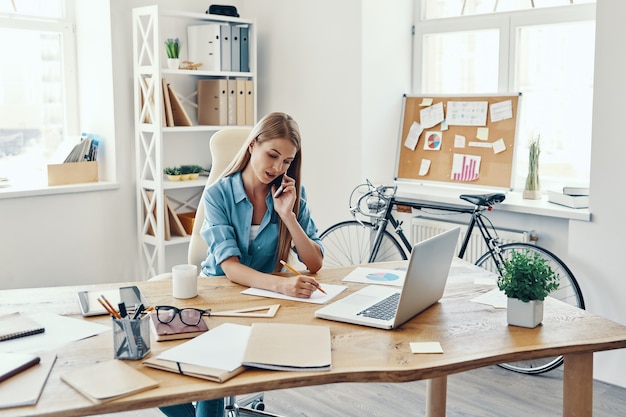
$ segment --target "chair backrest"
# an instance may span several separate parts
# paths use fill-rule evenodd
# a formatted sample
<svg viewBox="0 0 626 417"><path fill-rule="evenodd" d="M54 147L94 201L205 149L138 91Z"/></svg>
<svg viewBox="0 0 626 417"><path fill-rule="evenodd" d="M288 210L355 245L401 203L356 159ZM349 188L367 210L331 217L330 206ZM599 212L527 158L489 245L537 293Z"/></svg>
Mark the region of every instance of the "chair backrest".
<svg viewBox="0 0 626 417"><path fill-rule="evenodd" d="M210 185L218 179L229 164L234 158L241 147L245 142L252 129L248 127L233 127L231 128L226 128L216 132L210 139L210 149L212 160L212 164L205 188ZM196 265L200 271L200 263L206 259L208 247L200 233L204 217L204 206L202 198L197 209L193 228L188 250L188 263Z"/></svg>

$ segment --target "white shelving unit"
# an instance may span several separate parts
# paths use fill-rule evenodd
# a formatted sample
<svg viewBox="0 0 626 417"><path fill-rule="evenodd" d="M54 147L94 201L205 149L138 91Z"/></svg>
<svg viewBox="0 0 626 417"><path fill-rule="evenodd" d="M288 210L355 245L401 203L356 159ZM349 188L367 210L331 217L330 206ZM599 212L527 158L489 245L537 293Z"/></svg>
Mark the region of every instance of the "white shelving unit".
<svg viewBox="0 0 626 417"><path fill-rule="evenodd" d="M203 78L242 79L253 80L254 116L252 120L257 121L256 90L256 32L253 20L206 14L166 10L154 5L133 9L133 76L135 120L135 148L138 234L139 238L142 275L147 278L170 270L172 265L186 262L186 251L189 237L173 235L166 241L165 196L176 213L194 211L197 207L207 178L202 176L195 180L169 182L163 173L164 167L194 164L208 169L212 163L208 143L212 134L225 126L197 125L196 81ZM249 29L249 72L227 71L181 70L168 70L165 43L166 38L179 38L181 42L181 62L187 59L187 25L217 23L233 25L246 25ZM165 127L162 84L163 77L175 88L177 94L192 122L192 126ZM168 251L176 254L168 256Z"/></svg>

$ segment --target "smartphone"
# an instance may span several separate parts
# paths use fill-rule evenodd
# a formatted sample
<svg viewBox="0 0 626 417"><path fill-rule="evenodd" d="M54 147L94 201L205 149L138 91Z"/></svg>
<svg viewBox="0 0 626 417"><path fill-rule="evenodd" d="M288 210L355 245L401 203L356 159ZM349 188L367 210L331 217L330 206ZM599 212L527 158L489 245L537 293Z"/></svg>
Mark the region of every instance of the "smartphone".
<svg viewBox="0 0 626 417"><path fill-rule="evenodd" d="M282 181L284 174L282 174L273 181L272 182L270 185L270 190L272 185L276 185L277 188L275 193L274 193L273 197L276 198L282 194L283 190Z"/></svg>
<svg viewBox="0 0 626 417"><path fill-rule="evenodd" d="M136 306L143 304L145 308L150 305L140 290L137 286L127 286L116 289L101 291L82 291L78 292L78 302L83 316L91 316L108 314L102 306L97 300L102 294L116 309L119 302L124 302L129 313L134 312Z"/></svg>

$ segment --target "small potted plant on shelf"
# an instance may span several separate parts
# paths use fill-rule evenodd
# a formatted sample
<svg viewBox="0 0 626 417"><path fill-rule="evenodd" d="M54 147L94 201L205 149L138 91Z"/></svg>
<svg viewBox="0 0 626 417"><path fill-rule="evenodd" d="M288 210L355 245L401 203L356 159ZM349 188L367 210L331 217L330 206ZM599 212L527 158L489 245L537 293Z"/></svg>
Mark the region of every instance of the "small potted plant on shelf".
<svg viewBox="0 0 626 417"><path fill-rule="evenodd" d="M204 171L202 167L198 165L183 165L182 167L181 165L181 170L185 170L189 172L189 178L190 180L197 179L202 171Z"/></svg>
<svg viewBox="0 0 626 417"><path fill-rule="evenodd" d="M168 38L165 42L167 55L168 59L168 69L179 69L180 57L181 43L179 38Z"/></svg>
<svg viewBox="0 0 626 417"><path fill-rule="evenodd" d="M523 194L523 199L541 199L541 194L539 180L539 166L540 144L540 136L536 135L530 140L529 147L529 160L528 173Z"/></svg>
<svg viewBox="0 0 626 417"><path fill-rule="evenodd" d="M540 324L543 319L543 305L545 297L558 288L559 284L559 275L553 271L548 261L537 252L532 252L528 250L522 251L513 251L510 259L505 259L497 282L498 288L507 295L507 322L511 325L533 328Z"/></svg>
<svg viewBox="0 0 626 417"><path fill-rule="evenodd" d="M192 172L191 166L189 165L183 165L179 167L181 178L181 180L189 180Z"/></svg>
<svg viewBox="0 0 626 417"><path fill-rule="evenodd" d="M179 168L177 167L167 167L163 170L169 180L172 181L179 181L181 178L181 173Z"/></svg>

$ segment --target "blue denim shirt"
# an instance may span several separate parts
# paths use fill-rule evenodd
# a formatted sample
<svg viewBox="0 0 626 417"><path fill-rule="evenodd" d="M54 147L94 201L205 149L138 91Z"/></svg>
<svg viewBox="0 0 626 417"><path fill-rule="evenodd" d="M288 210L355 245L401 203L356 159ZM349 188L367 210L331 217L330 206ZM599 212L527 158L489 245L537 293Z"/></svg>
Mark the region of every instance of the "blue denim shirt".
<svg viewBox="0 0 626 417"><path fill-rule="evenodd" d="M228 177L220 179L206 189L203 195L203 203L205 207L205 216L201 231L202 236L208 245L207 259L202 263L202 272L207 276L216 276L225 275L219 263L233 256L237 256L242 264L259 271L269 273L273 272L277 259L278 233L278 214L274 211L273 200L270 192L266 198L267 210L261 222L258 234L252 242L249 241L252 222L253 207L245 192L240 171ZM304 187L301 187L301 201L298 216L298 221L307 235L323 249L318 234L318 229L310 216L310 212L307 206Z"/></svg>

